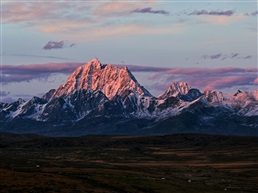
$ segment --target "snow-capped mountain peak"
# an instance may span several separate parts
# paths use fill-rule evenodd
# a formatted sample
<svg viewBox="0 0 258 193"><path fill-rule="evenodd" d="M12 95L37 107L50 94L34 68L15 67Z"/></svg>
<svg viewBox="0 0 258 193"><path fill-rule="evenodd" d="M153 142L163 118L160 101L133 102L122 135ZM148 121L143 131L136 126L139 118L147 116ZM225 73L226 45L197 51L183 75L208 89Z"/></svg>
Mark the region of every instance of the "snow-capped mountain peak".
<svg viewBox="0 0 258 193"><path fill-rule="evenodd" d="M41 98L35 97L26 102L21 99L10 104L0 103L0 130L4 131L27 132L31 131L36 133L51 134L55 135L56 132L62 135L65 134L79 135L90 134L134 134L138 135L142 132L145 134L167 134L184 132L200 132L232 134L243 134L247 135L252 134L258 135L258 90L250 92L244 91L239 91L235 94L227 94L219 91L209 90L202 92L196 88L192 88L185 82L175 82L171 84L164 94L157 98L152 96L146 89L140 85L127 67L121 68L112 64L105 65L101 64L97 58L94 59L79 67L70 75L65 84L61 85L57 90L52 89Z"/></svg>
<svg viewBox="0 0 258 193"><path fill-rule="evenodd" d="M87 90L91 90L93 91L97 90L102 92L110 99L117 95L121 95L125 90L131 90L135 92L140 95L144 95L151 96L151 95L145 88L140 85L132 74L127 67L121 68L117 66L109 64L105 65L101 64L97 58L95 58L84 65L79 67L71 74L66 83L60 86L55 92L52 97L52 99L71 93L74 91L83 89Z"/></svg>
<svg viewBox="0 0 258 193"><path fill-rule="evenodd" d="M225 97L221 91L209 90L205 90L204 93L206 100L211 103L222 103L223 101L224 99L225 101Z"/></svg>
<svg viewBox="0 0 258 193"><path fill-rule="evenodd" d="M252 93L255 99L258 100L258 88L256 91L255 89Z"/></svg>
<svg viewBox="0 0 258 193"><path fill-rule="evenodd" d="M173 82L165 92L165 93L159 96L159 98L163 99L168 97L173 96L175 97L180 94L181 95L186 95L190 89L191 87L187 84L189 83L183 82Z"/></svg>

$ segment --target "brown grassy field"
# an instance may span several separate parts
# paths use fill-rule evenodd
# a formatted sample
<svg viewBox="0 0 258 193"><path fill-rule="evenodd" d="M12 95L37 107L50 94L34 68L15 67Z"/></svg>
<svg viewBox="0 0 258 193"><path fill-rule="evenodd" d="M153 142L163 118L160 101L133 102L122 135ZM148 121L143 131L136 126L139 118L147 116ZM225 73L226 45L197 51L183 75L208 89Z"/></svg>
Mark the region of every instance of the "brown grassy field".
<svg viewBox="0 0 258 193"><path fill-rule="evenodd" d="M17 193L28 192L32 193L55 192L65 193L88 192L150 192L203 193L207 192L219 193L223 192L250 193L258 192L258 137L238 137L203 135L179 135L148 137L104 136L92 136L76 138L51 138L36 136L4 134L0 134L0 192L5 193L12 192Z"/></svg>

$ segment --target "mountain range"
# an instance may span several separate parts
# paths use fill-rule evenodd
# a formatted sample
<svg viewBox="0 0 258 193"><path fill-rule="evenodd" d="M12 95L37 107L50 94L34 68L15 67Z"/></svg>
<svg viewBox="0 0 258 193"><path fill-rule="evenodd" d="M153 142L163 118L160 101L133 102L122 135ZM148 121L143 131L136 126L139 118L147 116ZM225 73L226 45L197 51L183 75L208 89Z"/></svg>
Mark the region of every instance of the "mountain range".
<svg viewBox="0 0 258 193"><path fill-rule="evenodd" d="M234 135L258 135L258 90L250 92L243 92L239 90L234 94L228 94L213 90L207 90L203 92L196 88L192 88L187 82L174 82L169 87L162 95L156 97L151 95L149 91L139 84L139 83L127 67L120 68L114 65L104 65L100 63L98 59L94 59L76 69L69 77L65 83L56 89L52 89L41 97L34 97L30 100L26 101L19 99L15 102L11 103L0 103L0 131L4 132L23 133L32 133L53 136L77 136L93 134L104 135L161 135L179 133L200 133Z"/></svg>

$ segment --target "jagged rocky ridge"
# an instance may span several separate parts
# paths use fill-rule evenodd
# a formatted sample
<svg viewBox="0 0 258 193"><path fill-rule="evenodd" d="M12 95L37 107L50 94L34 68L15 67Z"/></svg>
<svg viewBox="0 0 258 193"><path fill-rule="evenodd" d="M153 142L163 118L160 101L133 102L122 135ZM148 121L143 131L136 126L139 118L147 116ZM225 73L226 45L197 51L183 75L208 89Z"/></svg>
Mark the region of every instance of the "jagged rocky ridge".
<svg viewBox="0 0 258 193"><path fill-rule="evenodd" d="M71 74L66 83L62 85L56 90L52 89L42 97L34 97L28 101L19 100L13 103L9 104L0 103L0 131L23 133L29 132L48 135L69 136L75 136L89 134L119 134L150 135L180 133L190 132L193 133L208 133L242 135L258 135L258 90L251 92L244 92L238 91L233 95L225 94L219 91L208 90L201 93L197 88L191 88L186 82L174 82L163 94L158 97L154 97L142 86L137 81L127 67L121 68L111 65L102 65L96 58L85 64L79 67Z"/></svg>

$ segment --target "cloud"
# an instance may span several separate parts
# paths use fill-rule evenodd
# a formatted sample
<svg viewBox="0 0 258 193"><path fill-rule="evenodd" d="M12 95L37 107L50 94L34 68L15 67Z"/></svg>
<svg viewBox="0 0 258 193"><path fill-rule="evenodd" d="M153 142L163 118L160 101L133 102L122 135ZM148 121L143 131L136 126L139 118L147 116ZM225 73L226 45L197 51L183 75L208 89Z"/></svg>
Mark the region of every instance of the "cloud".
<svg viewBox="0 0 258 193"><path fill-rule="evenodd" d="M216 59L221 58L222 54L220 52L219 54L211 55L203 55L202 58L205 59Z"/></svg>
<svg viewBox="0 0 258 193"><path fill-rule="evenodd" d="M165 71L159 72L149 77L150 80L158 82L161 84L169 86L172 82L177 81L183 81L187 82L194 87L199 88L204 90L211 89L223 89L238 86L248 86L255 85L257 81L257 77L258 69L256 68L240 68L229 67L225 68L213 68L215 69L207 68L173 68L169 70ZM160 89L159 85L154 89Z"/></svg>
<svg viewBox="0 0 258 193"><path fill-rule="evenodd" d="M35 2L21 2L16 2L3 2L2 8L3 14L3 23L19 23L26 22L26 20L28 24L36 24L41 25L46 23L44 22L50 22L51 25L51 20L55 21L62 20L66 22L69 21L82 21L87 18L88 14L92 7L85 3L67 2L46 2L41 1ZM52 26L57 25L57 23L52 22ZM59 26L62 23L58 23Z"/></svg>
<svg viewBox="0 0 258 193"><path fill-rule="evenodd" d="M258 15L258 10L255 11L249 14L252 16L254 16Z"/></svg>
<svg viewBox="0 0 258 193"><path fill-rule="evenodd" d="M252 57L253 56L249 55L243 58L244 59L251 59Z"/></svg>
<svg viewBox="0 0 258 193"><path fill-rule="evenodd" d="M37 2L3 2L2 9L3 17L2 19L4 24L23 24L23 27L29 28L34 30L52 33L61 31L66 33L71 30L78 29L87 25L95 24L96 22L94 16L91 15L94 3L89 4L81 2L81 3L71 2L47 2L39 1Z"/></svg>
<svg viewBox="0 0 258 193"><path fill-rule="evenodd" d="M39 55L22 54L6 54L5 52L4 56L9 56L22 57L26 57L41 58L48 58L53 59L68 60L72 60L72 58L60 57L53 56Z"/></svg>
<svg viewBox="0 0 258 193"><path fill-rule="evenodd" d="M53 74L58 73L69 74L73 72L76 68L84 64L85 63L72 63L67 62L63 63L52 63L40 64L36 64L16 65L18 66L10 65L3 65L2 68L2 75L3 73L2 79L3 83L8 83L26 81L30 81L34 79L46 79ZM145 66L131 65L127 65L128 68L133 72L160 72L170 70L170 68L154 67ZM126 65L117 65L120 67L124 67Z"/></svg>
<svg viewBox="0 0 258 193"><path fill-rule="evenodd" d="M134 10L130 12L132 13L145 13L158 14L167 15L170 13L164 10L154 10L150 7L145 7L147 8L137 9Z"/></svg>
<svg viewBox="0 0 258 193"><path fill-rule="evenodd" d="M232 16L234 13L235 12L231 10L221 11L214 11L200 10L196 10L192 12L187 14L188 15L210 15L215 16L213 15L218 16Z"/></svg>
<svg viewBox="0 0 258 193"><path fill-rule="evenodd" d="M145 2L139 1L136 3L137 2L123 1L119 2L115 1L109 1L111 2L99 3L98 2L98 6L95 8L94 13L95 15L102 16L106 16L110 17L122 15L128 15L131 11L143 6L151 6L156 3L153 1L143 1Z"/></svg>
<svg viewBox="0 0 258 193"><path fill-rule="evenodd" d="M219 53L218 54L204 55L201 56L202 59L209 59L214 60L218 59L222 60L229 59L241 59L245 60L246 59L251 59L252 57L251 55L243 56L238 53L225 54Z"/></svg>
<svg viewBox="0 0 258 193"><path fill-rule="evenodd" d="M232 17L225 16L221 15L223 16L213 15L206 15L208 16L203 16L201 17L200 15L200 19L210 24L217 25L227 26L228 25L234 23L238 23L242 20L246 19L246 17L241 15L232 16Z"/></svg>
<svg viewBox="0 0 258 193"><path fill-rule="evenodd" d="M135 10L139 7L151 7L156 5L155 1L123 2L112 1L104 2L97 2L81 3L69 1L70 2L52 2L47 2L49 3L39 2L17 2L13 3L9 2L3 4L3 24L19 24L21 27L31 31L47 33L53 36L57 35L62 37L62 39L67 39L75 41L92 41L110 38L125 37L137 35L162 34L168 34L176 32L182 29L182 25L178 26L178 22L168 26L165 23L154 20L135 20L130 11ZM63 48L62 43L64 42L57 41L58 43L54 44L50 42L49 45L45 45L46 48L59 49ZM155 10L151 9L150 12L158 14L165 14L160 10Z"/></svg>
<svg viewBox="0 0 258 193"><path fill-rule="evenodd" d="M12 97L8 96L10 93L11 92L5 92L7 91L0 90L0 102L5 103L9 103L14 101L14 99Z"/></svg>
<svg viewBox="0 0 258 193"><path fill-rule="evenodd" d="M12 98L14 97L7 96L6 97L2 97L0 98L0 102L5 103L11 103L17 100L17 99Z"/></svg>
<svg viewBox="0 0 258 193"><path fill-rule="evenodd" d="M73 47L77 44L73 43L72 43L68 46L71 47Z"/></svg>
<svg viewBox="0 0 258 193"><path fill-rule="evenodd" d="M234 58L238 56L240 54L236 53L232 53L231 56L231 58Z"/></svg>
<svg viewBox="0 0 258 193"><path fill-rule="evenodd" d="M203 88L206 90L209 89L222 89L236 86L253 85L252 82L252 81L254 77L243 76L239 76L235 75L237 76L225 76L221 78L217 79L211 78L205 80L207 81L206 85L204 85L199 81L194 81L194 84L198 84Z"/></svg>
<svg viewBox="0 0 258 193"><path fill-rule="evenodd" d="M42 48L46 50L55 49L60 49L64 47L64 41L57 42L53 41L50 41Z"/></svg>
<svg viewBox="0 0 258 193"><path fill-rule="evenodd" d="M199 19L210 24L217 25L224 25L222 26L228 25L232 23L238 23L242 20L246 19L246 18L243 14L235 15L234 11L232 10L226 10L222 11L218 10L214 11L215 10L210 11L206 10L195 10L191 12L187 11L183 11L179 14L181 15L182 14L189 16L198 16L198 20Z"/></svg>
<svg viewBox="0 0 258 193"><path fill-rule="evenodd" d="M258 78L256 78L253 83L253 84L258 85Z"/></svg>
<svg viewBox="0 0 258 193"><path fill-rule="evenodd" d="M30 100L33 96L34 95L16 95L12 96L5 96L0 98L0 102L5 103L11 103L17 101L17 99L21 98L22 99L26 101ZM42 96L41 94L40 98Z"/></svg>
<svg viewBox="0 0 258 193"><path fill-rule="evenodd" d="M83 64L84 63L49 63L45 64L31 64L14 66L12 65L3 65L2 68L2 74L3 74L2 78L2 82L6 84L8 83L26 81L30 81L34 79L46 79L51 75L56 73L60 73L69 74L74 71L77 67Z"/></svg>
<svg viewBox="0 0 258 193"><path fill-rule="evenodd" d="M130 71L135 72L160 72L169 70L172 68L158 67L143 66L133 65L119 65L117 66L122 67L127 66Z"/></svg>
<svg viewBox="0 0 258 193"><path fill-rule="evenodd" d="M0 90L0 95L1 97L6 96L7 96L11 93L9 92L8 92Z"/></svg>
<svg viewBox="0 0 258 193"><path fill-rule="evenodd" d="M78 38L78 41L92 41L105 39L109 38L126 37L134 36L149 35L156 35L171 34L169 35L175 34L181 32L185 27L186 29L187 25L182 23L178 24L171 24L170 28L165 25L161 24L156 24L155 27L153 25L134 22L135 23L127 23L126 25L122 24L118 24L114 27L113 25L95 26L90 29L92 30L78 31L75 37L71 34L66 37L68 39L73 38ZM94 33L91 32L94 31Z"/></svg>
<svg viewBox="0 0 258 193"><path fill-rule="evenodd" d="M258 10L254 11L250 13L245 13L246 16L254 16L258 15Z"/></svg>
<svg viewBox="0 0 258 193"><path fill-rule="evenodd" d="M149 82L151 81L151 85L144 85L150 88L164 91L172 82L177 81L183 81L187 82L194 87L196 87L204 90L209 89L223 89L238 86L246 86L257 85L258 81L257 77L258 69L256 68L237 68L233 67L217 68L172 68L154 67L148 66L130 65L126 66L133 72L148 72ZM56 73L70 74L79 66L84 64L82 63L49 63L45 64L31 64L15 66L9 65L3 65L2 68L3 75L2 80L5 84L23 81L30 81L35 79L42 80L46 80L50 76ZM2 95L7 95L8 93L3 92ZM121 67L125 65L119 65Z"/></svg>
<svg viewBox="0 0 258 193"><path fill-rule="evenodd" d="M68 43L68 41L58 41L60 42L56 41L50 41L42 48L46 50L57 49L62 49L66 47L71 47L75 46L75 43Z"/></svg>

